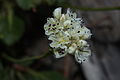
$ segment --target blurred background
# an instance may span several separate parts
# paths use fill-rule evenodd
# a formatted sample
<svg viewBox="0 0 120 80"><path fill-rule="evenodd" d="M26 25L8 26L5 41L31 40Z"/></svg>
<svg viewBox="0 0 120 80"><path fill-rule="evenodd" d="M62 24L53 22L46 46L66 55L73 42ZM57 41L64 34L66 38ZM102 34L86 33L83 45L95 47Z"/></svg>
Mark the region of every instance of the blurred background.
<svg viewBox="0 0 120 80"><path fill-rule="evenodd" d="M0 80L120 80L120 45L120 0L0 0ZM47 17L53 17L53 12L56 7L62 7L64 13L67 8L70 8L78 14L78 17L82 17L86 26L90 29L91 29L93 35L90 41L92 51L92 55L89 60L90 61L80 64L75 61L74 57L68 55L63 58L59 59L55 58L53 53L49 48L49 42L51 41L48 41L46 35L45 36L43 27L46 22Z"/></svg>

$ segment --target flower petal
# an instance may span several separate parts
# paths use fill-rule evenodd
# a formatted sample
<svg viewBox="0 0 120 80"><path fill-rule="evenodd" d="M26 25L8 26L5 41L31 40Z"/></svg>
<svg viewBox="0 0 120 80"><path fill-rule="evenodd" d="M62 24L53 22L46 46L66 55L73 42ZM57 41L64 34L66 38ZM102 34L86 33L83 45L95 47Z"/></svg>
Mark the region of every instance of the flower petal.
<svg viewBox="0 0 120 80"><path fill-rule="evenodd" d="M88 60L89 56L91 55L91 51L90 50L88 51L82 51L84 52L80 51L77 50L75 53L75 58L77 62L81 63Z"/></svg>
<svg viewBox="0 0 120 80"><path fill-rule="evenodd" d="M57 52L59 51L54 51L55 57L58 58L64 57L67 53L66 52L62 53Z"/></svg>
<svg viewBox="0 0 120 80"><path fill-rule="evenodd" d="M61 9L63 8L60 7L56 9L55 9L53 13L54 17L58 19L61 17Z"/></svg>

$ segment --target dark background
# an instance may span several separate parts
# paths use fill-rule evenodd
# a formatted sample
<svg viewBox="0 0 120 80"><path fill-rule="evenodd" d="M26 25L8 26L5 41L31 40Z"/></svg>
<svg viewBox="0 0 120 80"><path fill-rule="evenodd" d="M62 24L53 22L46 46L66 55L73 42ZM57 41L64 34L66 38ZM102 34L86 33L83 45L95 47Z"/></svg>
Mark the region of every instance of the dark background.
<svg viewBox="0 0 120 80"><path fill-rule="evenodd" d="M120 1L118 0L0 0L0 80L120 80L120 49L120 14ZM47 36L44 34L44 30L43 27L48 17L53 17L53 12L55 8L60 7L61 7L63 8L63 12L65 12L67 8L70 8L78 14L78 17L82 17L84 21L84 24L90 29L91 29L93 35L92 36L91 40L89 41L91 45L92 55L89 60L90 61L80 64L76 62L73 56L68 55L63 58L59 59L56 59L52 51L50 51L49 45L50 41L47 40Z"/></svg>

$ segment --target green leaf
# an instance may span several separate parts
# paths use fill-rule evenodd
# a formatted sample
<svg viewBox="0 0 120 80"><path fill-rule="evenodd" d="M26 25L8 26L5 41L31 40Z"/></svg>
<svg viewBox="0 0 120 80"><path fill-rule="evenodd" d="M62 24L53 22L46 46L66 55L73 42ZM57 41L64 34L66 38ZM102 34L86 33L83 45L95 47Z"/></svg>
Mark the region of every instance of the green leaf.
<svg viewBox="0 0 120 80"><path fill-rule="evenodd" d="M15 16L12 17L12 23L10 26L9 23L8 18L5 16L1 16L0 19L0 37L3 41L5 44L10 45L11 45L18 41L22 35L24 30L24 22L23 24L22 20Z"/></svg>
<svg viewBox="0 0 120 80"><path fill-rule="evenodd" d="M21 8L29 10L28 9L34 8L37 4L41 3L41 0L16 0L17 3Z"/></svg>

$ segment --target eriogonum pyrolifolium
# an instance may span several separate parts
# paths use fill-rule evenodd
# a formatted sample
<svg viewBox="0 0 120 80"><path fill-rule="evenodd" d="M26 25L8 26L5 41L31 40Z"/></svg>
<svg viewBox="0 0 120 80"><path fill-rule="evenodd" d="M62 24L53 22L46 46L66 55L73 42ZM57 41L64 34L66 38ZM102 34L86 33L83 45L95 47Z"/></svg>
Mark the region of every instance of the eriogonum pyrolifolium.
<svg viewBox="0 0 120 80"><path fill-rule="evenodd" d="M90 38L92 34L91 34L90 30L83 25L82 20L81 18L77 18L77 17L76 13L72 13L69 8L68 10L67 8L67 10L66 14L62 14L61 11L62 8L60 7L56 9L55 9L53 13L54 18L49 18L47 19L47 23L44 25L45 33L48 37L48 39L52 41L50 44L50 47L52 47L55 55L57 59L58 58L63 57L67 54L70 54L75 56L76 61L80 63L87 60L90 55L91 55L91 51L89 47L89 45L86 40Z"/></svg>

